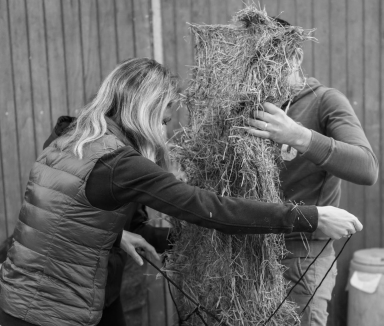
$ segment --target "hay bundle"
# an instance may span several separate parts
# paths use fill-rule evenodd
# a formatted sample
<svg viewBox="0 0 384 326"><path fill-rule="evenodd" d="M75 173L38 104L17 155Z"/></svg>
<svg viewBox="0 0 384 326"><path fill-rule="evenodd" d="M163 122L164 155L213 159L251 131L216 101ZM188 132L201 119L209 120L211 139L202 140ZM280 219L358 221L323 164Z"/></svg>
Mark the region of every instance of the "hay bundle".
<svg viewBox="0 0 384 326"><path fill-rule="evenodd" d="M233 25L190 25L196 44L195 65L192 69L192 79L185 95L185 102L189 110L190 118L189 125L183 129L174 149L174 156L187 174L190 184L213 191L222 196L231 196L276 203L280 202L278 190L277 149L272 142L249 136L239 126L244 126L251 113L266 101L274 103L287 101L291 95L288 78L293 68L288 58L298 51L302 42L310 38L309 32L297 27L285 28L267 16L266 12L251 5L236 14ZM282 300L286 292L282 266L278 262L284 253L284 243L282 235L229 236L213 230L208 230L173 219L173 236L175 243L172 251L168 252L167 270L170 276L180 284L185 291L229 325L262 325ZM289 325L298 319L293 304L288 302L284 304L270 325ZM195 308L186 298L178 294L178 309L184 317ZM203 325L197 316L193 315L184 325ZM209 325L219 325L216 321L205 315Z"/></svg>

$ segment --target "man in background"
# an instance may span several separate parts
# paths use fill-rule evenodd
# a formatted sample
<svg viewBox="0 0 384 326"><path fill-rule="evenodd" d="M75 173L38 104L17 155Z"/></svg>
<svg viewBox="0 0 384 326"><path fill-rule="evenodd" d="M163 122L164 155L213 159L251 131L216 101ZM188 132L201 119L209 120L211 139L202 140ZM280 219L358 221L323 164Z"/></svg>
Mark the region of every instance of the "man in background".
<svg viewBox="0 0 384 326"><path fill-rule="evenodd" d="M284 161L280 168L281 193L284 200L300 204L323 206L339 206L341 191L341 179L360 185L374 185L378 176L378 162L355 113L347 98L338 90L326 87L314 78L304 78L301 73L302 53L289 59L294 69L290 79L293 89L296 89L296 94L292 100L285 103L280 108L271 103L264 103L264 112L255 113L255 119L250 119L247 131L254 136L270 139L281 145L281 155ZM285 236L285 242L289 253L282 263L288 268L284 275L293 286L324 247L328 239L321 232L317 231L312 234L293 233ZM330 267L335 257L335 252L331 241L300 283L294 288L290 299L298 304L300 313ZM337 272L335 265L318 290L311 303L305 311L301 321L301 326L327 326L327 305L331 298ZM290 28L290 23L277 18L273 18L286 28Z"/></svg>

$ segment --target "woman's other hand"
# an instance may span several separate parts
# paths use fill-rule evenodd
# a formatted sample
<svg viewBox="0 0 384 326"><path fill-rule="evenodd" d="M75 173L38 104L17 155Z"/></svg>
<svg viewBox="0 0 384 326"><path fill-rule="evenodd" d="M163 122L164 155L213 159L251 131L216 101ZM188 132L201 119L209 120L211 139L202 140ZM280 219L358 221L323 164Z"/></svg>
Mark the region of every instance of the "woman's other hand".
<svg viewBox="0 0 384 326"><path fill-rule="evenodd" d="M360 222L355 216L344 210L331 206L325 206L323 207L317 207L318 211L318 229L331 238L336 240L353 234L363 229L363 226Z"/></svg>
<svg viewBox="0 0 384 326"><path fill-rule="evenodd" d="M244 127L249 134L262 138L270 139L280 144L286 144L296 149L301 153L305 152L309 146L312 136L312 132L308 129L297 123L288 116L284 111L273 104L267 102L263 104L264 111L258 110L254 112L253 116L255 119L250 118L248 121L249 127Z"/></svg>
<svg viewBox="0 0 384 326"><path fill-rule="evenodd" d="M120 247L130 255L140 266L143 265L143 261L139 254L136 252L136 248L140 248L145 250L145 252L150 254L154 258L157 260L160 260L160 256L157 253L154 247L149 244L143 237L137 234L129 232L124 230L123 233L121 242Z"/></svg>

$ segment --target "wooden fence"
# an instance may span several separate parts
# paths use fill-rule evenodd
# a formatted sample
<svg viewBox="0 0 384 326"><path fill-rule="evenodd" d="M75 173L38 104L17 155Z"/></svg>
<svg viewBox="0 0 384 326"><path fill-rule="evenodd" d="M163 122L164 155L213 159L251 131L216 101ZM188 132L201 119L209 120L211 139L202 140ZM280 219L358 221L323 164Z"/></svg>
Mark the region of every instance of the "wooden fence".
<svg viewBox="0 0 384 326"><path fill-rule="evenodd" d="M193 47L186 22L209 23L227 23L235 12L245 5L242 0L0 0L0 118L0 242L4 241L13 231L30 168L57 118L63 114L76 115L81 106L97 91L101 81L119 61L129 57L153 57L167 66L184 80L188 80L188 67L193 61ZM380 0L260 0L270 15L280 17L295 25L316 29L314 34L320 42L305 45L305 57L303 66L306 74L318 78L323 84L339 89L349 98L382 165L384 150L383 134L384 118L381 112L384 84L382 80L384 51L381 34L384 29L382 21L384 6ZM383 176L381 172L378 181L373 187L364 187L343 183L342 206L358 216L364 224L364 231L353 237L338 261L339 273L330 311L329 326L346 325L347 295L345 291L349 262L355 249L384 246L383 197ZM170 301L164 301L164 285L162 280L150 280L148 305L149 317L145 324L163 326L172 324ZM169 132L187 120L184 110L176 111ZM344 241L340 241L335 247L340 248Z"/></svg>

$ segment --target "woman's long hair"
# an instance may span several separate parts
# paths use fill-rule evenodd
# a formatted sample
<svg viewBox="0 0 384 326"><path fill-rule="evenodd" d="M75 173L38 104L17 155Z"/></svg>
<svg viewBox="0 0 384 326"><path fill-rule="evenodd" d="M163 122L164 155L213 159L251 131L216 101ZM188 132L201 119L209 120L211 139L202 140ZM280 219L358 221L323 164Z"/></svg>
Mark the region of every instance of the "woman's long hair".
<svg viewBox="0 0 384 326"><path fill-rule="evenodd" d="M177 79L162 65L151 59L143 58L139 59L128 59L115 68L104 81L95 97L82 111L76 122L73 133L62 146L62 148L72 145L74 154L82 159L84 146L102 137L107 132L108 126L107 121L111 121L120 128L122 132L143 156L165 168L168 168L168 158L166 146L166 140L163 135L162 118L167 107L177 99Z"/></svg>

